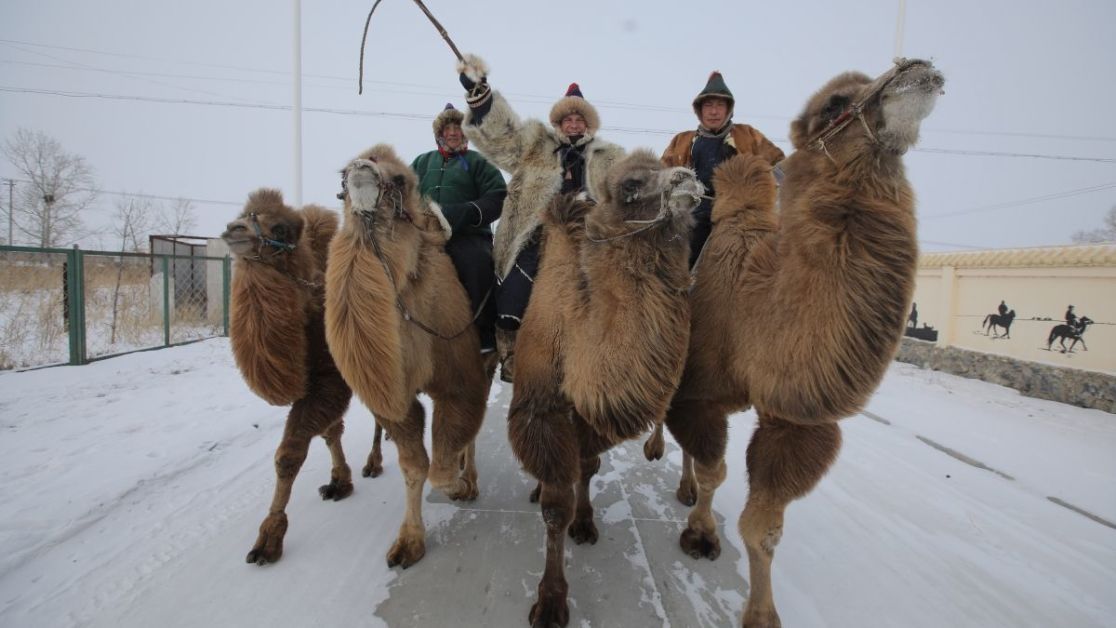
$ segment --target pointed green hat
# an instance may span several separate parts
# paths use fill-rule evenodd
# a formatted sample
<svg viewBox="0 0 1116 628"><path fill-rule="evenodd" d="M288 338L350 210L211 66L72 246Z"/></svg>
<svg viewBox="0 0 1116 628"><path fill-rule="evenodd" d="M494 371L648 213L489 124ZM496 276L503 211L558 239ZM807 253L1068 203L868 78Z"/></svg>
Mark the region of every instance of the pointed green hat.
<svg viewBox="0 0 1116 628"><path fill-rule="evenodd" d="M731 114L734 108L735 100L723 77L719 71L714 71L711 74L704 89L697 95L693 101L693 109L700 120L701 114L701 104L703 100L709 97L717 97L722 98L728 101L729 114Z"/></svg>

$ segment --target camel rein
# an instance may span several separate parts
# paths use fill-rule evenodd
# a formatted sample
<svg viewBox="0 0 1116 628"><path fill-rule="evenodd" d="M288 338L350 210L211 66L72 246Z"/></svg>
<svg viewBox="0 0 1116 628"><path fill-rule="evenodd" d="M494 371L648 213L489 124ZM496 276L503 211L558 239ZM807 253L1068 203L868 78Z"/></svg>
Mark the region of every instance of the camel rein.
<svg viewBox="0 0 1116 628"><path fill-rule="evenodd" d="M403 304L401 295L389 265L378 241L373 232L374 214L362 211L361 216L372 243L374 251L381 264L396 297L396 307L404 320L415 325L427 333L442 340L453 340L465 333L478 319L492 293L492 288L490 287L468 324L452 335L443 335L414 316ZM404 218L413 224L408 214L397 204L395 211L395 216Z"/></svg>
<svg viewBox="0 0 1116 628"><path fill-rule="evenodd" d="M894 65L890 70L876 80L876 84L862 99L848 107L812 140L807 143L810 148L824 152L831 161L833 160L826 147L826 142L845 129L854 119L860 121L869 137L873 142L877 141L863 115L865 106L874 98L893 80L902 72L908 68L921 62L900 58L895 60Z"/></svg>
<svg viewBox="0 0 1116 628"><path fill-rule="evenodd" d="M669 194L669 190L664 190L660 196L660 208L658 213L654 218L646 220L628 220L622 221L626 224L630 224L643 225L635 229L613 236L602 238L595 238L589 234L588 225L585 226L586 239L595 243L603 243L633 236L648 230L656 226L665 222L669 214L668 210Z"/></svg>
<svg viewBox="0 0 1116 628"><path fill-rule="evenodd" d="M259 224L256 212L249 213L252 225L257 237L257 243L256 256L242 256L241 259L252 262L270 266L282 274L309 288L313 289L321 287L322 283L309 281L282 270L263 259L263 246L268 246L276 250L276 254L287 254L295 249L297 245L265 237Z"/></svg>

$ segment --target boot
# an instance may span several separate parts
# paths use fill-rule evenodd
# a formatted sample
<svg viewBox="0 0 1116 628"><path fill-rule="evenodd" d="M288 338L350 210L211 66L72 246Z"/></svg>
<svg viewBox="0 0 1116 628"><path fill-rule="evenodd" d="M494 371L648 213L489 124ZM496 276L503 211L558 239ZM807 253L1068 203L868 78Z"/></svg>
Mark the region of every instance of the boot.
<svg viewBox="0 0 1116 628"><path fill-rule="evenodd" d="M501 364L500 375L501 380L508 383L512 383L514 379L514 363L516 331L497 328L496 333L496 342Z"/></svg>

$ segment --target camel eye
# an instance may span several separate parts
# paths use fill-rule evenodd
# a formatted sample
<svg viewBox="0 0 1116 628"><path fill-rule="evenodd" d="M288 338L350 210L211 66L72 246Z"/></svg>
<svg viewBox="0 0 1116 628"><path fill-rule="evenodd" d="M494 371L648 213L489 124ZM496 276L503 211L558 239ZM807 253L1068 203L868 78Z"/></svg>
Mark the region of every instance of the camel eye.
<svg viewBox="0 0 1116 628"><path fill-rule="evenodd" d="M847 96L839 95L834 95L829 100L821 112L821 117L826 121L831 121L836 118L848 107L850 100Z"/></svg>
<svg viewBox="0 0 1116 628"><path fill-rule="evenodd" d="M639 191L642 186L642 181L639 179L627 179L621 183L621 189L625 202L631 202L639 198Z"/></svg>
<svg viewBox="0 0 1116 628"><path fill-rule="evenodd" d="M288 231L286 227L281 224L276 224L272 229L272 235L273 239L283 241L281 240L285 240L288 235Z"/></svg>
<svg viewBox="0 0 1116 628"><path fill-rule="evenodd" d="M405 181L405 177L402 175L395 175L392 180L394 186L398 188L404 187Z"/></svg>

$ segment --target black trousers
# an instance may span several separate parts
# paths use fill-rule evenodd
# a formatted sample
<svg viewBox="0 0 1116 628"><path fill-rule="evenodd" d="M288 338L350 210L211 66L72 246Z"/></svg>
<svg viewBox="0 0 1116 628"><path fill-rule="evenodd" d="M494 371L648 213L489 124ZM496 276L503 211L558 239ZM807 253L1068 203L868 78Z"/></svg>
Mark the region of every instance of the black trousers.
<svg viewBox="0 0 1116 628"><path fill-rule="evenodd" d="M518 255L514 266L507 276L498 283L496 305L497 315L496 324L501 330L512 331L519 330L533 287L533 282L538 270L539 258L539 245L537 241L532 241Z"/></svg>
<svg viewBox="0 0 1116 628"><path fill-rule="evenodd" d="M691 234L691 242L689 266L692 269L696 263L707 240L711 233L711 213L698 211L696 209L693 214L694 220L693 228ZM699 206L699 210L703 206Z"/></svg>
<svg viewBox="0 0 1116 628"><path fill-rule="evenodd" d="M495 349L496 287L494 263L492 254L493 248L491 236L483 234L462 234L451 238L444 248L455 266L459 278L469 298L471 317L481 307L480 315L476 319L475 323L479 331L482 349Z"/></svg>

